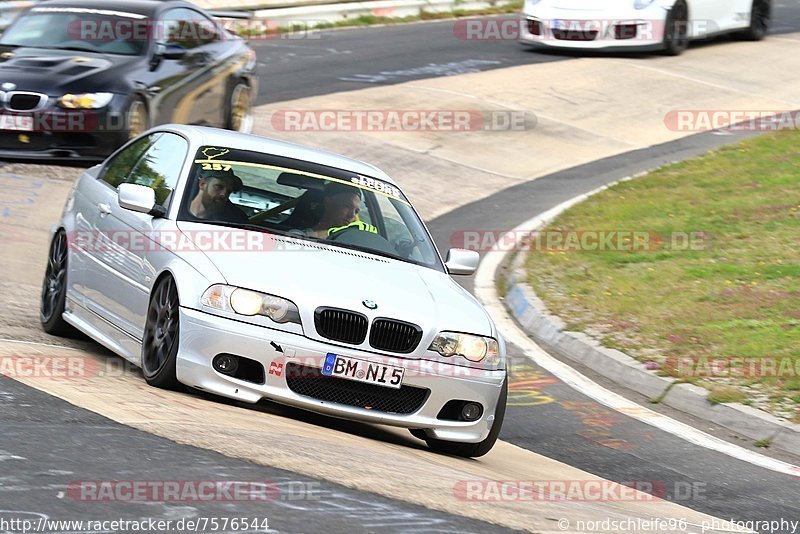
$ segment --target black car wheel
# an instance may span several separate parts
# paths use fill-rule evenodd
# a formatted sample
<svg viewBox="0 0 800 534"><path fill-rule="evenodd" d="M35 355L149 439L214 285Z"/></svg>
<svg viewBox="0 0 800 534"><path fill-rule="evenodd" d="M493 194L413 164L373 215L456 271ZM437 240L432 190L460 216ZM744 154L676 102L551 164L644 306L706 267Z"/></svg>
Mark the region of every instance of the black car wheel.
<svg viewBox="0 0 800 534"><path fill-rule="evenodd" d="M128 137L130 139L135 138L148 129L148 114L146 104L139 98L134 98L130 104L126 113Z"/></svg>
<svg viewBox="0 0 800 534"><path fill-rule="evenodd" d="M448 441L425 437L425 441L430 449L436 452L457 456L470 458L483 456L491 450L497 441L502 425L506 409L508 390L507 377L503 384L496 409L494 422L488 436L483 441L476 443L465 443ZM412 433L416 437L421 437L421 432L415 429Z"/></svg>
<svg viewBox="0 0 800 534"><path fill-rule="evenodd" d="M771 16L772 8L770 0L753 0L751 11L750 22L750 27L741 34L746 39L756 41L764 39L768 32L771 20Z"/></svg>
<svg viewBox="0 0 800 534"><path fill-rule="evenodd" d="M678 56L689 47L688 25L688 8L686 4L683 0L679 0L667 14L664 31L664 50L667 55Z"/></svg>
<svg viewBox="0 0 800 534"><path fill-rule="evenodd" d="M42 288L40 308L40 321L45 332L52 335L65 336L74 333L74 329L63 319L66 298L67 280L68 245L65 231L59 231L54 237L50 246L47 265Z"/></svg>
<svg viewBox="0 0 800 534"><path fill-rule="evenodd" d="M179 343L179 305L177 289L174 279L169 275L159 281L151 295L150 301L147 313L142 350L142 368L144 377L147 383L156 387L168 389L177 389L180 385L176 377L176 359Z"/></svg>
<svg viewBox="0 0 800 534"><path fill-rule="evenodd" d="M251 89L246 83L239 81L234 85L229 94L228 104L227 102L228 115L226 123L226 128L234 131L245 133L250 133L253 121L251 111Z"/></svg>

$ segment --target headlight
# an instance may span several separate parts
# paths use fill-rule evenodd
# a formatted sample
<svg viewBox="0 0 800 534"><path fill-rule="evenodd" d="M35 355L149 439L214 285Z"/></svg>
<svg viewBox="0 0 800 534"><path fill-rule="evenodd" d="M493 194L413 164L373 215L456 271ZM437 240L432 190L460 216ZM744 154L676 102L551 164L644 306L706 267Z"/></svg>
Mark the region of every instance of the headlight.
<svg viewBox="0 0 800 534"><path fill-rule="evenodd" d="M640 10L648 7L653 4L655 0L634 0L634 7L635 9Z"/></svg>
<svg viewBox="0 0 800 534"><path fill-rule="evenodd" d="M472 362L480 362L485 359L489 363L493 363L498 360L499 353L498 344L496 340L492 338L467 334L452 332L440 332L430 345L429 350L435 351L444 357L460 356Z"/></svg>
<svg viewBox="0 0 800 534"><path fill-rule="evenodd" d="M84 93L82 94L64 94L59 100L59 105L65 108L72 109L98 109L104 107L110 103L114 95L111 93Z"/></svg>
<svg viewBox="0 0 800 534"><path fill-rule="evenodd" d="M232 312L246 316L263 315L278 323L292 322L300 324L299 312L295 304L288 300L276 296L221 284L217 284L208 288L201 297L201 304L221 311Z"/></svg>

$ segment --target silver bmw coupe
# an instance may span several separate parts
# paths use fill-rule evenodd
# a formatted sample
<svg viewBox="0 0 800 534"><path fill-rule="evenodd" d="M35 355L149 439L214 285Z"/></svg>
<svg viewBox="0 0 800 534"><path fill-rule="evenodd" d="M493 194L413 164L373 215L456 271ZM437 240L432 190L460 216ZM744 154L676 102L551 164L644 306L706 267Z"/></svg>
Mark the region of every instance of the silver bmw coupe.
<svg viewBox="0 0 800 534"><path fill-rule="evenodd" d="M54 225L42 293L40 318L46 333L63 336L75 328L139 367L149 385L166 388L188 387L251 403L264 399L346 419L405 427L435 451L467 457L484 456L495 444L504 416L507 393L505 344L485 309L450 276L473 274L478 264L478 252L451 248L443 262L424 224L397 184L376 167L331 153L246 134L195 126L165 125L146 132L76 179L58 223Z"/></svg>

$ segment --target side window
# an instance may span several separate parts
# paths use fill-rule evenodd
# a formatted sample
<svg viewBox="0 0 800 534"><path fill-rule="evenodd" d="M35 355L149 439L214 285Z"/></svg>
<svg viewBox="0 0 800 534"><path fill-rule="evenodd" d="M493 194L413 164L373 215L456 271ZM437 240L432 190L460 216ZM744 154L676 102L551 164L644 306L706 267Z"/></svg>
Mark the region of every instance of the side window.
<svg viewBox="0 0 800 534"><path fill-rule="evenodd" d="M128 176L142 155L153 142L158 134L153 134L142 138L133 143L119 153L109 162L100 178L116 189L120 183L125 182Z"/></svg>
<svg viewBox="0 0 800 534"><path fill-rule="evenodd" d="M161 205L165 205L176 185L188 151L188 144L186 140L175 134L165 132L157 135L159 136L139 160L125 181L131 183L148 186L155 190L156 202Z"/></svg>
<svg viewBox="0 0 800 534"><path fill-rule="evenodd" d="M219 40L218 28L215 23L198 12L185 8L168 9L162 16L160 27L161 38L159 42L165 44L176 44L188 49L192 49Z"/></svg>

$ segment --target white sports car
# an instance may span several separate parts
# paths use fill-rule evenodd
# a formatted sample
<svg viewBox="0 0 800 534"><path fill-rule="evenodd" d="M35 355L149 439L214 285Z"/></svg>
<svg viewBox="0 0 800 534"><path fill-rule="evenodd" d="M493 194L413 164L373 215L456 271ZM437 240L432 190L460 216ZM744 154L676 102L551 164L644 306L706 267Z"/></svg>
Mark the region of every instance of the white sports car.
<svg viewBox="0 0 800 534"><path fill-rule="evenodd" d="M772 10L772 0L525 0L523 9L520 40L523 44L541 47L614 50L662 50L671 55L678 55L687 48L690 40L707 38L724 33L738 32L747 39L761 40L768 31Z"/></svg>
<svg viewBox="0 0 800 534"><path fill-rule="evenodd" d="M76 328L141 368L147 383L173 389L181 384L238 400L256 402L263 398L343 418L405 427L434 450L467 457L483 456L495 444L504 416L507 393L505 345L485 309L449 276L473 274L479 261L477 252L451 249L444 263L423 223L397 184L375 167L334 154L241 133L194 126L165 125L146 132L79 177L68 198L60 221L54 226L42 293L40 319L46 332L59 335Z"/></svg>

